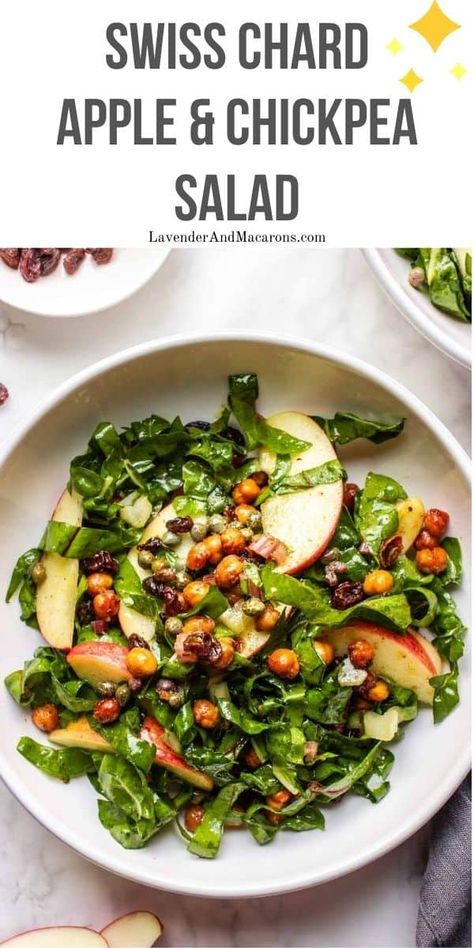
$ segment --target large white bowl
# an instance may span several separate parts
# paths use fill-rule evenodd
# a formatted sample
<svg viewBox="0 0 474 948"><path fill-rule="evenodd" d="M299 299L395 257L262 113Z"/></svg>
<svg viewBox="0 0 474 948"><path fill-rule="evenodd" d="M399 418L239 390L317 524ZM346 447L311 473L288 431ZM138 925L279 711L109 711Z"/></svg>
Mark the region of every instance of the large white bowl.
<svg viewBox="0 0 474 948"><path fill-rule="evenodd" d="M228 372L258 371L261 389L260 407L266 414L287 408L327 415L344 408L385 417L397 412L407 416L406 434L378 449L364 440L341 452L353 480L361 482L369 470L383 471L399 479L409 491L450 512L452 533L460 536L467 555L469 548L469 465L466 455L448 431L413 395L379 371L349 356L301 340L223 334L217 336L164 339L115 355L77 375L56 392L3 453L0 486L0 517L3 525L0 555L0 584L4 589L17 554L34 545L67 478L70 457L83 450L91 430L100 419L109 419L120 425L156 412L171 418L180 413L184 420L212 417L225 400ZM218 859L209 862L189 855L171 827L142 851L124 851L99 824L96 813L96 795L85 777L64 786L37 771L15 751L16 742L23 733L40 738L27 713L18 708L5 692L2 697L2 732L0 772L11 791L42 824L84 856L110 870L142 883L178 892L216 897L256 896L292 890L332 879L366 864L399 844L430 818L450 796L467 772L469 760L469 679L467 658L462 665L462 703L444 723L434 728L429 709L422 711L396 749L391 792L377 807L356 796L328 809L326 832L283 833L270 845L260 849L247 832L227 832ZM0 604L2 643L0 662L2 676L21 665L41 641L38 633L21 625L16 604ZM456 596L464 617L469 615L466 586Z"/></svg>
<svg viewBox="0 0 474 948"><path fill-rule="evenodd" d="M96 264L88 254L74 276L67 276L61 261L54 273L31 284L26 282L18 272L6 266L4 262L0 260L0 300L19 309L42 316L53 317L75 317L100 311L118 304L139 290L161 268L169 253L169 249L149 247L144 249L116 249L110 263L102 266Z"/></svg>
<svg viewBox="0 0 474 948"><path fill-rule="evenodd" d="M381 286L402 315L428 340L440 350L463 366L470 368L472 359L472 334L471 325L456 319L434 307L427 295L411 287L408 281L410 266L409 261L403 258L391 248L382 249L366 249L362 251L367 262Z"/></svg>

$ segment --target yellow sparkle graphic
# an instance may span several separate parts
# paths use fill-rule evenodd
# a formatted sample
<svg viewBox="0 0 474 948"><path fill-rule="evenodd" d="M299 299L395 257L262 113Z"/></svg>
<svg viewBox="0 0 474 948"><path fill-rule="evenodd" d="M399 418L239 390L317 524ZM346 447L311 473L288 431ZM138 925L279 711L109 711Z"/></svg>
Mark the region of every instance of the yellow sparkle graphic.
<svg viewBox="0 0 474 948"><path fill-rule="evenodd" d="M395 56L403 47L397 38L393 38L386 48Z"/></svg>
<svg viewBox="0 0 474 948"><path fill-rule="evenodd" d="M416 74L412 68L400 80L407 88L411 93L418 85L423 82L423 79Z"/></svg>
<svg viewBox="0 0 474 948"><path fill-rule="evenodd" d="M464 67L458 62L450 71L453 76L458 80L462 79L464 75L465 75L467 71L465 67Z"/></svg>
<svg viewBox="0 0 474 948"><path fill-rule="evenodd" d="M451 33L460 28L459 24L449 18L443 11L436 0L435 0L425 15L419 20L410 25L410 28L419 33L422 37L426 39L434 52L436 52L442 43Z"/></svg>

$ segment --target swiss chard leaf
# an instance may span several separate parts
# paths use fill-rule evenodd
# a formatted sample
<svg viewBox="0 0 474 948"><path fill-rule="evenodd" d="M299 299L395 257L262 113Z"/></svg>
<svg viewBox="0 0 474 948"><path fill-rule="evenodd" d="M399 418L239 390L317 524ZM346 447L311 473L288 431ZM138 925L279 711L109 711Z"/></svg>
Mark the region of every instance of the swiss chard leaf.
<svg viewBox="0 0 474 948"><path fill-rule="evenodd" d="M406 492L396 481L385 475L369 473L362 491L356 496L355 515L355 523L360 533L373 555L377 557L382 541L395 534L398 527L398 514L395 506L398 501L406 498Z"/></svg>
<svg viewBox="0 0 474 948"><path fill-rule="evenodd" d="M135 822L142 820L154 820L154 802L153 793L149 786L143 773L127 760L120 756L104 755L98 771L98 778L102 792L107 799L125 812L127 816Z"/></svg>
<svg viewBox="0 0 474 948"><path fill-rule="evenodd" d="M257 414L255 405L259 393L257 375L249 374L230 375L229 380L229 403L233 413L243 432L248 450L253 450L259 445L263 446L279 455L294 455L305 451L310 447L309 443L293 437L287 433L269 425Z"/></svg>
<svg viewBox="0 0 474 948"><path fill-rule="evenodd" d="M71 778L78 777L97 770L91 754L75 748L66 748L59 750L54 750L40 744L28 737L23 737L18 741L17 749L23 757L43 772L64 782L68 782Z"/></svg>
<svg viewBox="0 0 474 948"><path fill-rule="evenodd" d="M332 419L314 416L314 420L322 427L330 441L342 445L347 444L359 438L365 438L375 444L380 444L396 437L403 432L405 418L397 417L393 421L385 422L364 418L351 412L337 412Z"/></svg>
<svg viewBox="0 0 474 948"><path fill-rule="evenodd" d="M223 832L225 820L237 799L245 789L245 784L237 782L222 787L214 799L212 799L206 807L204 816L187 847L190 852L204 858L214 858L218 852Z"/></svg>

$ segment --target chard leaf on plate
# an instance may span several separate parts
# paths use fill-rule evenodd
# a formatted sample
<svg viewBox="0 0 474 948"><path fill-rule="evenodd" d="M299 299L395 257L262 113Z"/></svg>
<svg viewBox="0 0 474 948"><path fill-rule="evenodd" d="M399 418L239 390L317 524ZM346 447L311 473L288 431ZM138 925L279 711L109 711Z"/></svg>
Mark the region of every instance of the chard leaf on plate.
<svg viewBox="0 0 474 948"><path fill-rule="evenodd" d="M310 447L309 443L293 437L287 433L267 424L265 420L257 414L255 404L259 393L257 375L250 374L230 375L229 380L229 403L233 413L243 432L245 437L247 449L252 450L259 446L263 446L279 455L292 455L302 453Z"/></svg>
<svg viewBox="0 0 474 948"><path fill-rule="evenodd" d="M347 444L359 438L365 438L375 444L380 444L396 437L403 432L405 418L398 417L389 422L385 422L364 418L351 412L337 412L333 418L325 418L313 415L313 420L322 427L330 441L342 445Z"/></svg>
<svg viewBox="0 0 474 948"><path fill-rule="evenodd" d="M92 756L87 752L74 748L66 748L59 750L54 750L38 743L29 737L21 737L16 748L21 755L31 763L48 775L67 782L72 778L84 775L96 769Z"/></svg>

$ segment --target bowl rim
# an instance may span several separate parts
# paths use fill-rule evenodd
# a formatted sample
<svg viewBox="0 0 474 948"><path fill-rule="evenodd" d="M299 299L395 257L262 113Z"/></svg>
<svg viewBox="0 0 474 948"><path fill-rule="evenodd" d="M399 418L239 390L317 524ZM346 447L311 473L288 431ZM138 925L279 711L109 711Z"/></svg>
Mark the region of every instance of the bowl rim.
<svg viewBox="0 0 474 948"><path fill-rule="evenodd" d="M403 286L393 274L382 257L381 250L392 248L365 248L361 251L368 265L374 274L379 284L399 311L424 338L446 355L464 367L470 369L472 364L471 351L471 345L465 347L450 336L449 331L438 327L435 323L430 321L422 308L408 291L407 287ZM451 319L446 313L446 320Z"/></svg>
<svg viewBox="0 0 474 948"><path fill-rule="evenodd" d="M13 768L0 752L0 777L12 794L40 824L77 853L96 865L128 880L162 890L181 894L211 898L234 898L270 896L303 889L339 878L378 859L404 842L428 822L456 790L470 769L470 749L468 744L456 764L434 788L428 801L404 821L402 826L397 826L380 842L374 840L359 854L340 861L338 866L325 871L297 873L287 882L274 882L248 885L242 880L237 888L222 888L218 893L199 881L181 884L139 869L129 870L115 856L101 855L99 845L93 848L82 842L79 835L64 830L54 814L50 814L22 784ZM377 384L387 392L406 404L450 455L470 488L471 468L469 456L451 433L426 405L403 385L378 368L350 354L308 339L280 334L228 330L220 332L186 333L156 339L122 350L86 367L57 387L34 411L32 417L20 424L15 434L0 447L0 474L5 463L24 438L48 412L85 383L115 368L156 352L214 342L248 342L301 351L332 362Z"/></svg>

